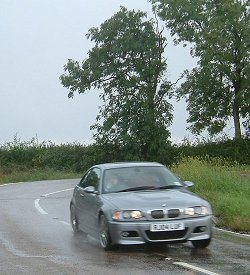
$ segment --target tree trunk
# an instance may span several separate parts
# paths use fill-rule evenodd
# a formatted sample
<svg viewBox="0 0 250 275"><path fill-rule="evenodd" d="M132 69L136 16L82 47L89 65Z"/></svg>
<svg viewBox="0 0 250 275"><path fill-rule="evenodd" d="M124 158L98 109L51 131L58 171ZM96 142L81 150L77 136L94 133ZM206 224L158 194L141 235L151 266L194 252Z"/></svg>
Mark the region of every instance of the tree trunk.
<svg viewBox="0 0 250 275"><path fill-rule="evenodd" d="M237 99L236 98L233 104L233 117L234 121L235 135L235 139L240 139L242 137L241 134L240 117L239 112L239 108L237 103Z"/></svg>
<svg viewBox="0 0 250 275"><path fill-rule="evenodd" d="M241 85L241 70L237 70L237 80L235 81L233 81L234 91L235 96L233 104L233 114L235 133L235 139L241 139L242 136L241 133L240 117L239 106L240 106L238 102L239 100L239 96Z"/></svg>

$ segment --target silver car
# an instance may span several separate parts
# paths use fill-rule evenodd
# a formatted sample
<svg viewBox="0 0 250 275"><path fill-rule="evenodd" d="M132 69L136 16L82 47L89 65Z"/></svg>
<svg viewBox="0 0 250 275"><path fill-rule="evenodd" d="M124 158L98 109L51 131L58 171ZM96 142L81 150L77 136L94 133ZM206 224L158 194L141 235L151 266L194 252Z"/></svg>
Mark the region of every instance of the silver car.
<svg viewBox="0 0 250 275"><path fill-rule="evenodd" d="M210 204L205 200L188 190L188 187L193 185L190 181L183 182L163 165L159 163L151 162L125 162L123 163L109 163L96 165L90 168L75 187L72 199L70 203L70 215L73 232L76 233L82 231L98 239L102 247L106 250L112 249L118 245L144 244L147 243L161 243L182 242L191 241L194 247L201 248L208 246L211 240L212 232L212 212Z"/></svg>

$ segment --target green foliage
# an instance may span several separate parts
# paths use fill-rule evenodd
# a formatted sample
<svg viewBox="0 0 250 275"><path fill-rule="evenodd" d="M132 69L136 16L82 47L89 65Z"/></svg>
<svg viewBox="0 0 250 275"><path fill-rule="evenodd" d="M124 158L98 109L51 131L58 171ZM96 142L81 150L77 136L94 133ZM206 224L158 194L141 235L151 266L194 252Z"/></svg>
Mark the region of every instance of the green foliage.
<svg viewBox="0 0 250 275"><path fill-rule="evenodd" d="M96 151L94 145L85 146L77 143L56 145L50 141L44 141L40 143L35 139L28 141L22 141L15 136L13 143L12 141L0 146L0 169L1 173L5 174L22 171L26 171L30 169L52 169L52 170L81 173L95 163L96 163Z"/></svg>
<svg viewBox="0 0 250 275"><path fill-rule="evenodd" d="M0 174L10 174L14 172L26 171L30 169L50 169L56 171L63 171L68 172L81 173L93 165L99 163L121 161L129 161L144 160L139 152L130 153L136 150L133 143L125 147L109 143L102 145L98 144L84 145L77 143L56 145L50 141L44 141L39 143L35 138L30 141L22 141L16 137L13 141L0 146ZM176 163L184 156L199 157L207 160L212 159L219 158L232 163L250 164L250 139L242 139L240 140L228 140L204 142L193 144L187 141L178 146L176 145L168 145L160 149L158 154L149 159L151 161L157 161L169 165Z"/></svg>
<svg viewBox="0 0 250 275"><path fill-rule="evenodd" d="M216 158L220 158L229 162L234 163L246 164L250 165L250 141L249 137L244 139L225 140L200 142L196 144L192 144L188 142L183 143L176 148L176 151L179 157L189 156L190 157L198 157L203 158L207 160Z"/></svg>
<svg viewBox="0 0 250 275"><path fill-rule="evenodd" d="M250 187L249 183L250 177L250 166L236 164L232 165L232 162L227 162L222 158L211 159L208 161L195 157L187 157L189 158L184 158L171 168L184 180L192 180L195 184L192 190L204 198L210 201L212 205L213 211L216 218L216 225L225 228L242 232L250 232L250 218L249 214L250 204Z"/></svg>
<svg viewBox="0 0 250 275"><path fill-rule="evenodd" d="M33 166L33 158L45 147L51 142L38 144L38 141L34 138L31 139L31 141L21 141L16 135L13 140L13 141L5 143L5 144L0 146L0 168L7 166L5 165L12 166L19 166L19 169L22 169L23 166L29 167Z"/></svg>
<svg viewBox="0 0 250 275"><path fill-rule="evenodd" d="M221 132L228 122L229 118L234 117L235 137L240 139L242 124L248 134L250 127L250 44L250 1L230 0L213 0L209 1L205 0L151 0L155 9L166 24L174 38L176 43L185 43L190 42L192 47L191 54L199 59L198 66L190 72L185 71L186 80L176 92L179 97L186 96L188 103L188 109L190 116L188 120L193 125L189 128L195 133L200 133L203 129L207 129L212 135Z"/></svg>
<svg viewBox="0 0 250 275"><path fill-rule="evenodd" d="M16 165L13 167L9 167L8 171L7 169L3 170L0 169L0 184L10 183L25 182L35 181L48 180L70 179L75 178L79 178L81 177L83 172L79 173L66 171L60 171L48 168L26 168L22 167L22 170L17 169Z"/></svg>
<svg viewBox="0 0 250 275"><path fill-rule="evenodd" d="M106 144L96 145L95 150L96 148L96 154L99 163L102 162L109 162L132 161L144 161L146 160L142 157L140 152L136 151L136 145L134 144L130 144L127 146L120 146L112 144ZM178 149L173 146L169 145L167 145L162 148L160 148L159 153L151 158L145 159L148 161L155 161L169 165L173 163L177 159L178 155Z"/></svg>
<svg viewBox="0 0 250 275"><path fill-rule="evenodd" d="M87 147L79 144L75 143L71 144L54 145L40 152L33 160L33 165L36 167L53 167L53 169L60 170L80 172L92 165L95 161L93 158L91 145Z"/></svg>
<svg viewBox="0 0 250 275"><path fill-rule="evenodd" d="M75 92L83 93L92 88L102 89L100 95L104 104L100 109L96 124L91 127L95 132L94 136L97 143L103 146L111 146L124 148L130 155L149 160L159 153L166 145L170 135L167 129L172 121L172 105L165 100L171 88L171 84L166 79L164 75L167 67L166 61L163 55L167 43L153 20L147 20L145 12L129 11L122 6L120 10L98 28L91 28L86 37L95 43L94 47L88 52L88 58L81 63L71 60L65 65L65 73L60 78L63 85L69 89L68 97L73 97Z"/></svg>

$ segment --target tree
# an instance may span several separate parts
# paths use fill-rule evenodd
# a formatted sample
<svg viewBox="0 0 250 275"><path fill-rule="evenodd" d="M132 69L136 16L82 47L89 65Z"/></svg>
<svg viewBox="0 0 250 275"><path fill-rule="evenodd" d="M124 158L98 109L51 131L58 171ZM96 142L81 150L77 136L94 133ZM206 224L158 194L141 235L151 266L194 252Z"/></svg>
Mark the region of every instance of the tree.
<svg viewBox="0 0 250 275"><path fill-rule="evenodd" d="M179 96L186 96L189 114L188 122L192 123L191 128L192 131L199 134L203 129L207 129L210 134L216 134L222 131L227 124L230 117L233 117L235 132L235 138L240 138L242 135L242 124L249 133L250 125L250 6L250 0L151 0L154 8L160 17L164 20L172 35L176 43L191 43L191 54L199 59L198 66L190 72L185 71L186 80L176 91Z"/></svg>
<svg viewBox="0 0 250 275"><path fill-rule="evenodd" d="M172 121L172 105L167 102L166 98L170 88L170 84L165 78L164 73L166 72L167 64L163 54L167 43L158 27L157 23L151 19L147 20L145 12L128 11L124 6L120 10L98 28L91 28L86 36L95 43L94 47L88 52L88 56L81 64L77 61L69 60L64 68L65 72L60 78L63 85L69 89L68 97L72 98L75 92L82 93L92 88L100 89L100 96L104 103L97 117L96 124L91 127L95 132L94 137L98 144L111 144L122 146L129 154L138 156L143 159L152 159L164 149L170 136L168 127Z"/></svg>

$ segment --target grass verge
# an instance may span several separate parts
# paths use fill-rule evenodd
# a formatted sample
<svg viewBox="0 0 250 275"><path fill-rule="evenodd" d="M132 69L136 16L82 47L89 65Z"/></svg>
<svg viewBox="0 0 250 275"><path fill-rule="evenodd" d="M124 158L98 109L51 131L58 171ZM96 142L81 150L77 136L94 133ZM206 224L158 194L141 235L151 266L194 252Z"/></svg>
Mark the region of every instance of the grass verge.
<svg viewBox="0 0 250 275"><path fill-rule="evenodd" d="M217 226L235 231L249 233L250 231L250 166L239 165L236 163L231 163L227 162L223 159L215 158L217 159L204 160L197 158L185 158L171 168L182 180L190 180L196 184L190 189L210 202L212 206Z"/></svg>
<svg viewBox="0 0 250 275"><path fill-rule="evenodd" d="M48 169L34 169L18 171L12 171L7 173L5 172L1 172L0 170L0 184L7 183L23 182L27 182L45 180L51 180L75 178L81 177L81 174L73 173L75 172L61 171L55 171L57 170L46 168Z"/></svg>

